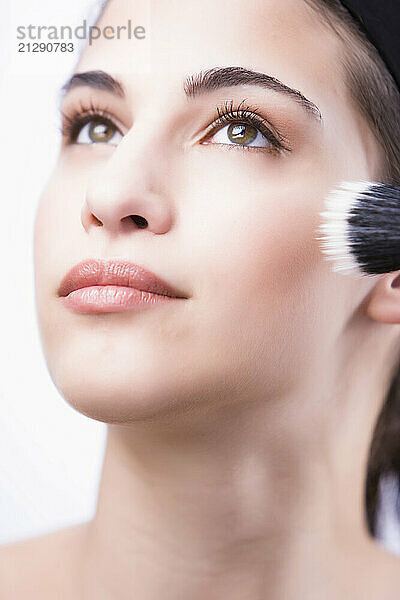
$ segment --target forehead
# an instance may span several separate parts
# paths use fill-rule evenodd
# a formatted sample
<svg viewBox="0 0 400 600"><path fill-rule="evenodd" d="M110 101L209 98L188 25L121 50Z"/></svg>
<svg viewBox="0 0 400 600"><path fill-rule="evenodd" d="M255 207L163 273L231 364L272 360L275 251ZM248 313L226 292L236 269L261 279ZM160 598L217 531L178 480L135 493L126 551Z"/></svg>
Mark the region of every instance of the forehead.
<svg viewBox="0 0 400 600"><path fill-rule="evenodd" d="M129 21L132 32L137 25L145 27L145 38L140 40L133 37L129 40L127 30L120 29L120 39L106 39L102 36L84 50L76 71L101 69L121 76L129 89L131 85L159 88L181 86L184 78L204 69L220 66L242 66L273 76L321 101L324 94L343 94L339 65L340 42L336 36L303 0L226 0L218 2L213 0L138 0L110 0L97 25L102 30L107 27L128 27Z"/></svg>

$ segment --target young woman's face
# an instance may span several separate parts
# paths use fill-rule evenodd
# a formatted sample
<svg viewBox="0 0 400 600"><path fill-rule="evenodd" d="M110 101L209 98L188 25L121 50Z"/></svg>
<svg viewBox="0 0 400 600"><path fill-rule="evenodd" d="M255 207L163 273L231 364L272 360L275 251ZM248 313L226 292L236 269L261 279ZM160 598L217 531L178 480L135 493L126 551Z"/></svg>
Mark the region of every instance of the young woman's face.
<svg viewBox="0 0 400 600"><path fill-rule="evenodd" d="M137 420L192 405L223 404L279 394L311 377L320 380L332 367L353 314L372 283L335 274L320 252L316 237L325 193L345 179L370 179L378 166L378 151L366 126L351 102L339 68L340 43L302 0L267 0L216 2L212 0L111 0L98 26L144 25L146 39L98 39L84 51L76 72L104 71L124 85L125 96L77 80L65 97L62 109L67 116L94 108L109 117L104 125L79 124L65 131L58 163L41 199L35 222L35 278L37 310L45 355L53 381L70 404L88 416L110 422ZM86 258L122 258L145 267L185 293L188 299L125 312L84 315L64 306L57 294L61 280L71 267ZM217 68L205 80L214 84L193 89L193 76ZM128 215L138 215L148 220L147 228L139 228ZM238 67L264 75L254 76L245 71L227 72L228 67ZM217 115L228 111L226 122Z"/></svg>

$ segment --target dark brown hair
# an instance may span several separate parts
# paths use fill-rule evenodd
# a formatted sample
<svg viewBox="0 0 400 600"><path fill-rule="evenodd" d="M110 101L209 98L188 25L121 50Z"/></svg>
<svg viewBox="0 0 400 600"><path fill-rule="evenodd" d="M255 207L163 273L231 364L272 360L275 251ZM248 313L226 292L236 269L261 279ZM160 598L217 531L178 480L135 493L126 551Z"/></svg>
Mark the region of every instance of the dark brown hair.
<svg viewBox="0 0 400 600"><path fill-rule="evenodd" d="M393 78L377 50L369 41L362 28L338 0L305 0L343 41L341 61L346 83L356 104L366 119L383 152L383 163L379 179L384 182L400 185L400 92ZM370 446L365 484L365 504L367 527L372 536L377 536L378 515L380 504L380 482L385 475L394 476L400 490L400 363L392 370L395 374L390 383L387 395L377 421ZM398 504L396 513L400 516Z"/></svg>

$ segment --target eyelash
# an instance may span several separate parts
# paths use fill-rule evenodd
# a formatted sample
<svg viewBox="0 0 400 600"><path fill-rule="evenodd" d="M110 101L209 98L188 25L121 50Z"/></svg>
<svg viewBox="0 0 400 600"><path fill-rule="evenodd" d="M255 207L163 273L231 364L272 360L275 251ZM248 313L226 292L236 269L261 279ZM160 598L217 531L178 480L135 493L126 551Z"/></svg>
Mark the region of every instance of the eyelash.
<svg viewBox="0 0 400 600"><path fill-rule="evenodd" d="M228 149L235 148L251 151L263 151L280 153L284 151L290 151L290 148L285 138L275 130L271 124L267 119L260 116L257 112L258 108L249 106L243 107L244 100L235 108L233 101L225 102L222 108L217 107L217 111L206 137L202 139L206 141L212 137L217 131L221 129L221 125L225 125L233 122L249 124L258 129L271 145L269 148L236 144L219 144L228 147Z"/></svg>
<svg viewBox="0 0 400 600"><path fill-rule="evenodd" d="M249 124L258 129L271 145L270 147L248 146L241 144L217 144L215 145L225 146L229 149L235 148L252 151L259 151L279 153L291 150L285 138L274 129L267 119L262 117L256 112L259 109L248 106L242 107L244 100L235 107L233 101L226 101L222 107L217 107L215 116L206 134L201 141L207 142L222 126L233 122ZM62 122L60 129L61 135L66 139L68 144L74 144L83 126L92 121L106 124L120 131L120 128L116 125L111 113L104 109L97 106L91 101L90 105L85 105L81 102L78 108L69 115L61 110Z"/></svg>
<svg viewBox="0 0 400 600"><path fill-rule="evenodd" d="M89 122L94 121L107 124L108 125L119 130L111 114L106 110L97 106L92 101L89 106L82 103L81 101L78 108L74 109L70 115L62 111L61 110L62 122L59 133L66 139L68 144L72 144L75 143L81 129L85 125Z"/></svg>

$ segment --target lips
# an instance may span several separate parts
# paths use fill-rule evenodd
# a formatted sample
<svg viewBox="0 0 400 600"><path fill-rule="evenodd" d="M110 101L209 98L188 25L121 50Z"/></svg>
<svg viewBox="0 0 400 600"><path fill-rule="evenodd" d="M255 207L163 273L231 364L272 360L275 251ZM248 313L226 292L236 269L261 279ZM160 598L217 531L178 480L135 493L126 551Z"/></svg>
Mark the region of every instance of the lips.
<svg viewBox="0 0 400 600"><path fill-rule="evenodd" d="M119 260L89 259L81 262L74 266L65 276L61 282L58 291L59 297L65 297L72 292L79 289L92 286L98 286L115 285L134 288L142 291L175 298L188 298L181 291L176 289L150 271L139 265L126 261Z"/></svg>

